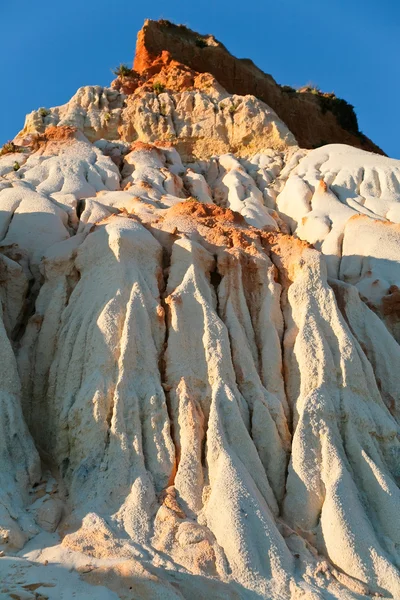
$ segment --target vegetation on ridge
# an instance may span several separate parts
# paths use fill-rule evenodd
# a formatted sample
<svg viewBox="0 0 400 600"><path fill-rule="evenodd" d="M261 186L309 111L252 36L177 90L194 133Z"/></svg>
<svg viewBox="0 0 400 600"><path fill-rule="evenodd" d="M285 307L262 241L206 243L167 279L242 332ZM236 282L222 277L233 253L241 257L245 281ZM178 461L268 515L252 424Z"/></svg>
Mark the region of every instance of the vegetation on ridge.
<svg viewBox="0 0 400 600"><path fill-rule="evenodd" d="M1 156L12 153L23 152L22 148L19 147L15 145L13 141L7 141L2 147L0 151L0 156Z"/></svg>
<svg viewBox="0 0 400 600"><path fill-rule="evenodd" d="M134 71L128 65L124 64L120 64L117 68L113 70L114 75L121 78L133 76L134 75Z"/></svg>
<svg viewBox="0 0 400 600"><path fill-rule="evenodd" d="M161 82L157 81L153 83L153 89L157 95L164 92L165 91L165 87Z"/></svg>
<svg viewBox="0 0 400 600"><path fill-rule="evenodd" d="M49 112L51 111L43 107L39 109L39 115L43 118L44 118L52 113Z"/></svg>
<svg viewBox="0 0 400 600"><path fill-rule="evenodd" d="M200 48L204 48L208 46L207 42L202 38L199 36L195 41L196 46Z"/></svg>
<svg viewBox="0 0 400 600"><path fill-rule="evenodd" d="M334 94L319 94L319 100L322 112L324 114L329 110L335 115L340 126L344 129L354 134L359 135L360 133L357 118L354 110L354 106L348 103L345 99L339 98Z"/></svg>
<svg viewBox="0 0 400 600"><path fill-rule="evenodd" d="M322 113L324 114L328 111L332 112L335 116L340 126L347 131L353 134L360 136L362 135L359 130L357 118L354 110L354 106L349 103L345 100L336 96L335 92L322 92L320 88L316 85L310 83L298 89L285 85L281 87L282 91L291 95L297 94L310 93L317 96Z"/></svg>

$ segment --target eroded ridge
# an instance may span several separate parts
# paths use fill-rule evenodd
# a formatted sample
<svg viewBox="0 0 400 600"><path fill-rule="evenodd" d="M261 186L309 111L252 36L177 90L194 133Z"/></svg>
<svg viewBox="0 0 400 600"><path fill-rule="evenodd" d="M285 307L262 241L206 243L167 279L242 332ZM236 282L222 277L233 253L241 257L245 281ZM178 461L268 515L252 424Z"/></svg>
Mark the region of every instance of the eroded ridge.
<svg viewBox="0 0 400 600"><path fill-rule="evenodd" d="M126 103L120 91L83 87L69 104L31 118L17 139L23 151L0 156L1 307L0 514L0 570L13 564L21 577L3 576L9 593L21 593L35 583L22 572L26 564L44 582L49 599L74 590L84 598L131 598L133 589L137 597L190 598L354 599L381 596L394 599L400 595L399 556L399 337L399 162L337 144L310 151L298 148L281 123L278 146L262 136L238 152L220 122L199 129L191 118L200 113L196 89L188 90L192 109L177 118L178 103L190 101L175 89L165 99L144 87ZM171 100L172 141L158 140L161 120L154 107ZM257 121L264 107L249 98L241 100ZM200 92L212 103L226 92L218 88ZM222 154L212 153L213 140L223 139ZM127 124L135 134L127 140Z"/></svg>

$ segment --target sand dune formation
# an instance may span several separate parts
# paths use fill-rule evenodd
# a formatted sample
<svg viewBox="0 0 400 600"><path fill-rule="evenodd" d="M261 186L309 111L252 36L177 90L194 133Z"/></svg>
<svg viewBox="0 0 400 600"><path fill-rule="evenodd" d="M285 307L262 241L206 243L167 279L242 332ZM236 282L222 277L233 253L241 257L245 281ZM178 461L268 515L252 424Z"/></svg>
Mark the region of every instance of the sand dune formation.
<svg viewBox="0 0 400 600"><path fill-rule="evenodd" d="M363 135L345 128L334 110L324 110L316 95L305 93L292 98L248 61L235 60L217 40L165 22L147 22L139 34L134 70L121 74L110 88L82 87L65 106L31 112L11 148L0 157L1 312L0 473L0 598L39 599L249 599L294 600L400 598L400 445L400 161L388 158ZM230 65L242 73L237 90Z"/></svg>

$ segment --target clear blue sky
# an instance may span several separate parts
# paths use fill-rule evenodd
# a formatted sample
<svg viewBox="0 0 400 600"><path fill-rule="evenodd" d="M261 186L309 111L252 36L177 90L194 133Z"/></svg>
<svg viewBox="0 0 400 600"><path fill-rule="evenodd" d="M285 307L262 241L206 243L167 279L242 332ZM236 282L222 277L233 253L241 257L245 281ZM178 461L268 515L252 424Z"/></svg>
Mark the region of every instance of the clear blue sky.
<svg viewBox="0 0 400 600"><path fill-rule="evenodd" d="M132 62L137 32L146 18L164 18L187 25L201 33L213 33L236 56L250 58L280 83L295 86L313 82L326 91L333 91L355 106L361 130L383 149L389 156L400 158L400 0L254 0L250 1L224 0L181 1L109 0L21 0L17 1L0 0L0 69L2 85L0 96L0 144L13 137L23 126L25 114L41 106L49 107L65 103L80 86L91 84L108 85L113 78L111 69L119 64Z"/></svg>

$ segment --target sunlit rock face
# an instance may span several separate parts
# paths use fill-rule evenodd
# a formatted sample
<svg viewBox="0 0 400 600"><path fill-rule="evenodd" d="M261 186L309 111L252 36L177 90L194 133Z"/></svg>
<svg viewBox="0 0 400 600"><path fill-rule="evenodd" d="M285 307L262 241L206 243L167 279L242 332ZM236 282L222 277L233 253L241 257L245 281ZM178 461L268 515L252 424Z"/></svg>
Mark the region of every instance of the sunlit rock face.
<svg viewBox="0 0 400 600"><path fill-rule="evenodd" d="M255 599L400 598L399 552L400 286L400 162L342 144L330 144L314 150L302 149L276 112L255 97L228 94L213 77L167 61L160 69L107 88L82 87L67 105L30 114L13 150L0 156L1 311L0 480L0 571L4 594L20 598L36 592L54 600L75 593L77 598ZM154 76L165 82L154 89Z"/></svg>

